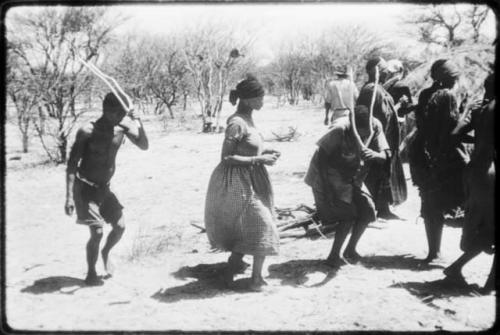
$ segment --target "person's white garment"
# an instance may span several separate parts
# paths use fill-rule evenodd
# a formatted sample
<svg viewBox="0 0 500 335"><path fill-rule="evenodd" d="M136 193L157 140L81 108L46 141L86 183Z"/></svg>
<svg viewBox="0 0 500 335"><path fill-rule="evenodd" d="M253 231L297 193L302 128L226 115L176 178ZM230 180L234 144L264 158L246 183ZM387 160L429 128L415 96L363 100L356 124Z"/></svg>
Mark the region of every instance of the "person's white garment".
<svg viewBox="0 0 500 335"><path fill-rule="evenodd" d="M325 103L330 103L333 114L333 120L334 120L342 116L348 115L349 112L347 108L353 110L359 93L354 83L353 83L347 78L343 78L339 79L333 80L326 84L325 93Z"/></svg>

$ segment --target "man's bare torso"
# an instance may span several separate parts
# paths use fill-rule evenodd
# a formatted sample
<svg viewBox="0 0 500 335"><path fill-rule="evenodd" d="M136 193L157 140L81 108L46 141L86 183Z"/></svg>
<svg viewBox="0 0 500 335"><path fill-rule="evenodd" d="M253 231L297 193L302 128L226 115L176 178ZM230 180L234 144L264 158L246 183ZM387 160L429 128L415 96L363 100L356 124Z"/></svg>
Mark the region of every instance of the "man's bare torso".
<svg viewBox="0 0 500 335"><path fill-rule="evenodd" d="M119 148L124 141L124 133L123 129L119 127L109 128L105 128L95 123L91 123L83 128L88 137L84 146L81 161L78 170L79 175L90 181L100 185L108 183L114 174L116 156Z"/></svg>

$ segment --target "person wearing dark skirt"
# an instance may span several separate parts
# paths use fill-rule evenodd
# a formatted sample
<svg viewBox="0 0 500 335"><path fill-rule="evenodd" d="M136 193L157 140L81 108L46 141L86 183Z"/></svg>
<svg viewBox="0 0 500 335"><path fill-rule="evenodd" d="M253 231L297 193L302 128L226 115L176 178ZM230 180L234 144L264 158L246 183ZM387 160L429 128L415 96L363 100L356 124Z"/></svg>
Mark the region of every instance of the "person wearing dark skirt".
<svg viewBox="0 0 500 335"><path fill-rule="evenodd" d="M386 139L391 151L391 159L375 165L370 170L366 178L366 185L373 197L375 204L378 218L385 219L399 219L399 217L390 210L390 205L398 205L407 200L407 187L401 160L399 153L400 135L398 120L393 99L383 86L388 74L387 63L380 57L374 57L367 62L366 69L369 78L367 83L362 87L357 101L357 105L363 105L370 109L374 89L376 91L373 109L373 116L379 120L382 126ZM379 72L379 83L375 86L375 75L377 67Z"/></svg>
<svg viewBox="0 0 500 335"><path fill-rule="evenodd" d="M421 200L421 215L424 221L428 245L428 255L425 260L429 262L439 258L441 241L445 214L463 205L465 200L463 178L463 174L465 166L469 160L469 150L466 144L462 141L453 142L451 133L456 126L460 116L457 101L453 89L458 79L459 73L457 66L449 60L442 59L435 62L431 68L431 76L434 80L433 85L420 94L416 116L417 126L417 135L410 149L410 163L413 181L419 189Z"/></svg>
<svg viewBox="0 0 500 335"><path fill-rule="evenodd" d="M460 246L463 251L462 255L443 272L450 279L465 284L465 280L462 274L462 267L482 252L492 254L495 250L494 238L495 234L494 202L495 192L495 158L496 154L494 142L494 111L495 107L494 90L494 75L492 74L485 80L485 95L482 106L472 109L471 113L466 113L459 121L452 134L459 139L467 135L472 129L474 133L474 149L471 155L471 159L465 170L464 176L466 201L463 231ZM484 288L485 293L494 290L494 281L496 258L495 255L492 268Z"/></svg>
<svg viewBox="0 0 500 335"><path fill-rule="evenodd" d="M240 82L230 94L230 102L234 105L238 102L237 111L228 118L222 150L221 161L214 170L210 179L206 198L205 211L205 222L208 238L212 247L231 252L225 276L226 284L231 285L234 275L244 269L243 255L253 255L253 265L250 290L260 290L262 286L266 284L262 276L262 268L266 256L278 254L279 246L279 237L274 218L274 209L273 190L265 165L273 165L281 154L275 150L263 150L263 138L253 123L252 110L260 110L263 105L264 89L255 77L249 75L248 78Z"/></svg>

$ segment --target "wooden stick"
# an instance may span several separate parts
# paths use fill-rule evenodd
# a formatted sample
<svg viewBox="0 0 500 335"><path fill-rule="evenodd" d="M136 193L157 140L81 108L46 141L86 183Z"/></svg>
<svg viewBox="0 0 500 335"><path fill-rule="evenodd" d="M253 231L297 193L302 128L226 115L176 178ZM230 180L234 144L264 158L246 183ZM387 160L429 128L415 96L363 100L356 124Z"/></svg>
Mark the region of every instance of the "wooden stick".
<svg viewBox="0 0 500 335"><path fill-rule="evenodd" d="M93 65L84 61L83 59L77 56L77 59L106 84L111 90L114 95L115 95L125 111L129 112L130 108L126 106L126 105L117 92L119 90L127 100L130 106L132 106L130 99L127 94L123 91L114 78L106 75L96 67ZM108 81L111 80L112 82Z"/></svg>
<svg viewBox="0 0 500 335"><path fill-rule="evenodd" d="M373 127L373 110L376 98L377 86L378 86L379 78L379 72L378 65L376 65L375 68L375 80L373 92L370 106L369 115L369 123L370 131L369 136L364 144L367 148L368 147L372 139L374 134Z"/></svg>

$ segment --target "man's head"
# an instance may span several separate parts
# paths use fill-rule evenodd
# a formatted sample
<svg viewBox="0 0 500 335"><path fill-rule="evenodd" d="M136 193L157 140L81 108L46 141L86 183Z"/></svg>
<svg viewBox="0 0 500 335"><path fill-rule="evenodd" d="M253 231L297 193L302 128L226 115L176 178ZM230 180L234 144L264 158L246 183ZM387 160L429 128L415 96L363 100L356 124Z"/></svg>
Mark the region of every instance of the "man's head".
<svg viewBox="0 0 500 335"><path fill-rule="evenodd" d="M339 78L348 78L349 76L348 72L350 71L346 65L340 65L342 66L338 66L334 72L335 75Z"/></svg>
<svg viewBox="0 0 500 335"><path fill-rule="evenodd" d="M103 101L103 115L111 124L116 125L120 123L125 116L127 112L123 107L118 99L114 93L110 92L105 97ZM118 93L122 101L129 107L126 98L122 94Z"/></svg>
<svg viewBox="0 0 500 335"><path fill-rule="evenodd" d="M458 80L459 76L459 70L457 66L451 61L446 59L439 59L432 64L431 69L431 78L435 81L439 83L446 88L452 88Z"/></svg>
<svg viewBox="0 0 500 335"><path fill-rule="evenodd" d="M375 80L375 76L376 68L378 68L379 74L379 83L382 83L381 84L385 82L387 78L388 72L387 62L381 57L379 55L368 60L366 66L366 70L369 77L369 81L373 81Z"/></svg>

